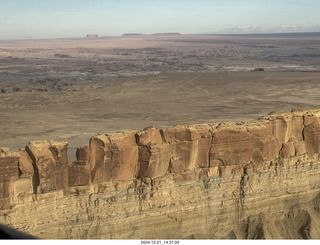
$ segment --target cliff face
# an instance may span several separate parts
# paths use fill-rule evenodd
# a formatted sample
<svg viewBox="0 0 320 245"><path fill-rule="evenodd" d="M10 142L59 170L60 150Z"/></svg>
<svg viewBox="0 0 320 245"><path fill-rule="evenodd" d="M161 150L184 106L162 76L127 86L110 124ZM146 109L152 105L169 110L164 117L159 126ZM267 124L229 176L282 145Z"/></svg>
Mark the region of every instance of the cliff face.
<svg viewBox="0 0 320 245"><path fill-rule="evenodd" d="M320 109L287 113L273 113L256 121L237 124L226 123L214 125L177 126L169 129L159 129L150 127L138 132L125 132L108 135L100 134L91 138L89 146L82 146L76 151L77 160L69 165L67 157L67 143L48 141L31 142L17 153L5 148L0 148L0 215L0 222L42 238L82 239L86 238L129 239L236 238L241 239L250 238L320 238L320 163L319 159L320 147Z"/></svg>

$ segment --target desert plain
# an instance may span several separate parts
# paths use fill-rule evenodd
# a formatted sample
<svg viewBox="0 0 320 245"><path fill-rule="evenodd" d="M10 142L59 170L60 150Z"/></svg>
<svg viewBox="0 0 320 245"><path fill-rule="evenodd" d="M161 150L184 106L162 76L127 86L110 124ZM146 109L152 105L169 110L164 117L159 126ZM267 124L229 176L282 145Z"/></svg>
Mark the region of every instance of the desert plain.
<svg viewBox="0 0 320 245"><path fill-rule="evenodd" d="M75 160L75 149L84 144L88 144L90 137L99 133L110 133L129 130L139 130L149 126L165 128L181 124L186 125L204 123L237 122L254 120L273 111L290 111L294 109L319 108L320 76L320 33L300 33L296 34L232 35L190 35L168 34L142 35L125 35L121 37L87 37L75 39L29 40L16 40L0 41L0 147L8 147L15 152L33 140L46 140L67 141L69 145L69 162Z"/></svg>

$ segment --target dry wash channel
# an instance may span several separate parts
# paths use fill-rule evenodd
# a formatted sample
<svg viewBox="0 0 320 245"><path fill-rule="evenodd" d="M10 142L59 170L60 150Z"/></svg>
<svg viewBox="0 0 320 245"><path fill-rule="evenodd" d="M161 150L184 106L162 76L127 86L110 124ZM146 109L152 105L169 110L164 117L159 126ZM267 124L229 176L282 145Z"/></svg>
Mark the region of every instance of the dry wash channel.
<svg viewBox="0 0 320 245"><path fill-rule="evenodd" d="M320 140L320 110L311 110L270 114L256 121L237 124L228 123L181 126L160 130L151 126L139 132L124 132L107 135L98 135L90 138L90 146L82 146L77 151L77 160L69 166L67 156L68 143L48 141L32 142L18 152L12 152L6 148L0 148L0 183L1 188L0 205L0 222L41 238L86 239L162 239L205 238L211 239L226 238L248 239L259 238L285 238L289 239L308 238L320 238L320 170L319 166Z"/></svg>

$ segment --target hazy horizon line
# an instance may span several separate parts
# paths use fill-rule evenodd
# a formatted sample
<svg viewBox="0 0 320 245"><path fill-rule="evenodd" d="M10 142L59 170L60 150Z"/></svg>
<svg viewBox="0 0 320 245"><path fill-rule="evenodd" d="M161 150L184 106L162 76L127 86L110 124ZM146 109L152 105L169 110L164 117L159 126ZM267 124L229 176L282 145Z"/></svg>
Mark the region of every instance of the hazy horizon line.
<svg viewBox="0 0 320 245"><path fill-rule="evenodd" d="M169 32L142 33L136 32L126 32L119 35L108 35L90 34L86 34L82 36L59 37L55 37L23 38L0 38L0 41L22 41L45 40L50 40L71 39L86 39L90 40L91 39L116 38L120 38L148 36L158 36L162 35L163 36L168 35L166 36L175 35L208 35L225 36L229 36L260 35L282 35L289 34L287 35L298 34L306 34L319 33L320 35L320 30L318 31L302 31L280 32L259 32L237 33L225 33L221 31L214 32L192 33Z"/></svg>

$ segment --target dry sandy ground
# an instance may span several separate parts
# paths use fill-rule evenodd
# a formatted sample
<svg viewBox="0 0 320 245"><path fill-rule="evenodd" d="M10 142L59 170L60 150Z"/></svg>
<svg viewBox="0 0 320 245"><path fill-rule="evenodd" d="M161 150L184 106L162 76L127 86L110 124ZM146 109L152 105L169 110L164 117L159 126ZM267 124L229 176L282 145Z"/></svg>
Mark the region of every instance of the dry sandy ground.
<svg viewBox="0 0 320 245"><path fill-rule="evenodd" d="M9 147L14 150L25 146L29 141L45 139L69 142L70 161L74 159L74 149L89 142L89 138L98 133L110 133L123 130L139 130L151 125L161 128L182 124L208 123L228 121L239 121L255 119L272 111L289 111L294 108L308 108L319 107L320 82L320 72L288 72L292 70L310 70L317 71L319 67L319 35L308 37L267 37L229 37L195 36L118 38L90 40L59 40L0 42L0 147ZM250 72L256 65L266 67L265 72Z"/></svg>
<svg viewBox="0 0 320 245"><path fill-rule="evenodd" d="M231 72L229 73L171 73L110 80L101 82L70 85L64 90L58 92L54 91L43 92L35 91L30 92L24 91L1 94L0 117L1 146L11 147L15 150L26 145L30 140L51 139L60 141L65 140L69 142L71 149L87 143L90 137L98 133L109 133L122 130L138 130L151 125L162 128L182 124L204 123L230 121L239 121L255 119L272 111L289 111L293 108L308 108L319 107L320 79L320 73L266 72Z"/></svg>

